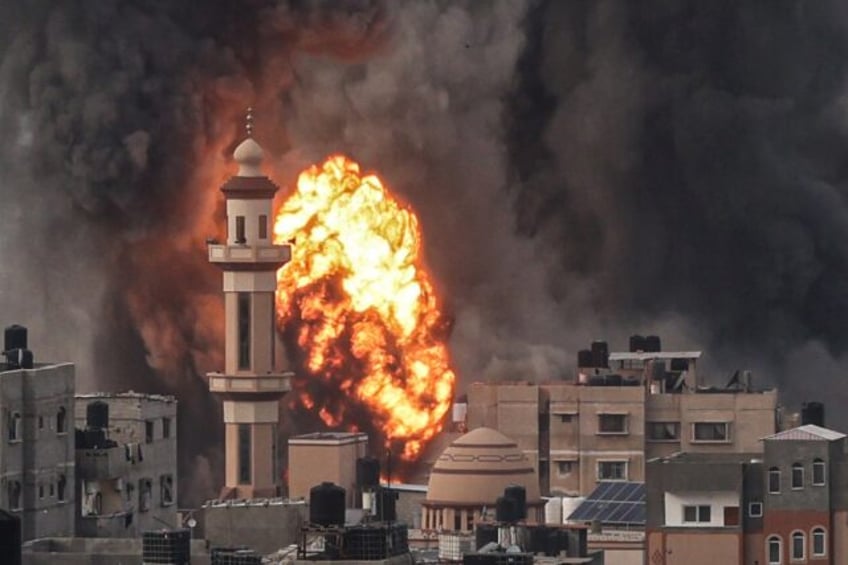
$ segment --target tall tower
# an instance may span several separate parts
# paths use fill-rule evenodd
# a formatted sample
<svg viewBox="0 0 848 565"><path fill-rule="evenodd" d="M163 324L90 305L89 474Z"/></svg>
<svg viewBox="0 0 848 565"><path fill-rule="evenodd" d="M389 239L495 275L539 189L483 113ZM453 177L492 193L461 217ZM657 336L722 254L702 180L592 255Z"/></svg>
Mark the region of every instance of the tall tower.
<svg viewBox="0 0 848 565"><path fill-rule="evenodd" d="M260 171L264 152L252 137L252 117L248 112L247 137L235 150L234 157L239 166L237 175L229 179L221 188L226 199L227 231L226 244L209 244L209 261L222 268L225 303L225 368L223 373L208 373L210 391L222 397L225 432L225 483L220 498L256 498L277 496L279 489L277 462L277 435L279 416L279 401L290 389L290 373L277 371L276 356L275 306L276 270L290 260L290 246L272 244L271 215L273 197L279 188Z"/></svg>

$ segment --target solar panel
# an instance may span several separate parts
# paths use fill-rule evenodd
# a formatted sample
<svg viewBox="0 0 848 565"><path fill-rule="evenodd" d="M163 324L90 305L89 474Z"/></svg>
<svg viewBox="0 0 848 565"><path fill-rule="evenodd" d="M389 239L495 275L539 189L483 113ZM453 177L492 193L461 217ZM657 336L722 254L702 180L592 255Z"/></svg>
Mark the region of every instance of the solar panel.
<svg viewBox="0 0 848 565"><path fill-rule="evenodd" d="M645 526L645 492L644 483L638 482L616 481L602 481L580 506L567 518L576 521L593 521L597 520L605 524L632 526Z"/></svg>

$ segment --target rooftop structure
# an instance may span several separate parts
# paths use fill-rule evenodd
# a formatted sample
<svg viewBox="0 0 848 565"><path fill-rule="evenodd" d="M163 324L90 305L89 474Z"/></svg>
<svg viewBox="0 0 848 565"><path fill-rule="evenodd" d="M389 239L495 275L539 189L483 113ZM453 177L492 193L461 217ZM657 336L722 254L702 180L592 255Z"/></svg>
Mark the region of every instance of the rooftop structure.
<svg viewBox="0 0 848 565"><path fill-rule="evenodd" d="M295 436L288 440L289 482L289 497L308 499L311 488L323 482L331 482L346 489L346 504L348 508L358 507L356 465L358 459L366 455L368 448L368 436L362 433L322 432Z"/></svg>

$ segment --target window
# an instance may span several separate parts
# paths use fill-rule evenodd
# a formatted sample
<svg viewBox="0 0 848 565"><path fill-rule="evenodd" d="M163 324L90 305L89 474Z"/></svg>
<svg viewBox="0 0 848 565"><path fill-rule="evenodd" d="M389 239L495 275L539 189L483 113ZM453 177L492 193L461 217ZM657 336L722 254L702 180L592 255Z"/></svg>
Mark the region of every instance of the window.
<svg viewBox="0 0 848 565"><path fill-rule="evenodd" d="M796 462L792 465L791 480L791 489L802 489L804 480L804 469L801 463Z"/></svg>
<svg viewBox="0 0 848 565"><path fill-rule="evenodd" d="M259 239L267 239L267 232L268 220L267 215L259 215L258 234Z"/></svg>
<svg viewBox="0 0 848 565"><path fill-rule="evenodd" d="M170 475L164 475L160 477L160 498L162 506L169 506L174 503L173 490L173 477Z"/></svg>
<svg viewBox="0 0 848 565"><path fill-rule="evenodd" d="M680 424L677 422L649 422L647 425L647 433L649 441L678 441L680 438Z"/></svg>
<svg viewBox="0 0 848 565"><path fill-rule="evenodd" d="M599 414L598 418L599 422L598 433L603 434L627 434L627 416L624 414Z"/></svg>
<svg viewBox="0 0 848 565"><path fill-rule="evenodd" d="M805 533L798 531L792 533L791 538L791 559L796 560L803 560L805 557Z"/></svg>
<svg viewBox="0 0 848 565"><path fill-rule="evenodd" d="M729 426L728 422L700 422L693 424L693 441L712 442L726 442L730 441Z"/></svg>
<svg viewBox="0 0 848 565"><path fill-rule="evenodd" d="M624 461L599 461L597 468L597 474L598 480L627 480L627 463Z"/></svg>
<svg viewBox="0 0 848 565"><path fill-rule="evenodd" d="M55 495L55 486L53 482L52 481L49 485L49 496L52 497Z"/></svg>
<svg viewBox="0 0 848 565"><path fill-rule="evenodd" d="M44 486L43 484L39 484L38 487L38 495L39 499L43 499L45 493Z"/></svg>
<svg viewBox="0 0 848 565"><path fill-rule="evenodd" d="M135 487L133 483L127 483L125 486L126 495L126 499L128 503L131 503L133 499L135 491Z"/></svg>
<svg viewBox="0 0 848 565"><path fill-rule="evenodd" d="M572 472L574 461L556 461L557 469L557 473L561 476L568 475Z"/></svg>
<svg viewBox="0 0 848 565"><path fill-rule="evenodd" d="M235 243L242 244L246 242L245 233L245 216L236 216L236 234Z"/></svg>
<svg viewBox="0 0 848 565"><path fill-rule="evenodd" d="M37 419L38 423L38 429L40 430L44 428L44 419L42 415L39 415Z"/></svg>
<svg viewBox="0 0 848 565"><path fill-rule="evenodd" d="M22 438L21 421L21 417L20 413L16 412L10 412L8 420L8 437L9 441L20 441Z"/></svg>
<svg viewBox="0 0 848 565"><path fill-rule="evenodd" d="M251 429L249 424L239 424L238 429L238 456L239 484L249 484L251 480Z"/></svg>
<svg viewBox="0 0 848 565"><path fill-rule="evenodd" d="M146 420L145 423L145 439L146 443L152 443L154 440L154 422L151 420Z"/></svg>
<svg viewBox="0 0 848 565"><path fill-rule="evenodd" d="M711 520L711 507L708 505L683 505L683 523L709 523Z"/></svg>
<svg viewBox="0 0 848 565"><path fill-rule="evenodd" d="M250 293L237 293L238 346L238 368L244 370L250 370Z"/></svg>
<svg viewBox="0 0 848 565"><path fill-rule="evenodd" d="M13 481L15 480L7 482L7 495L9 508L12 510L17 510L21 509L21 485L19 481Z"/></svg>
<svg viewBox="0 0 848 565"><path fill-rule="evenodd" d="M573 419L573 415L571 414L559 414L557 415L559 418L561 423L571 423Z"/></svg>
<svg viewBox="0 0 848 565"><path fill-rule="evenodd" d="M59 502L65 501L66 497L66 493L67 481L65 475L59 475L57 483L57 498Z"/></svg>
<svg viewBox="0 0 848 565"><path fill-rule="evenodd" d="M739 506L725 506L723 509L723 526L738 526L740 517Z"/></svg>
<svg viewBox="0 0 848 565"><path fill-rule="evenodd" d="M60 407L56 414L56 433L61 434L67 433L66 413L66 409L64 407Z"/></svg>
<svg viewBox="0 0 848 565"><path fill-rule="evenodd" d="M171 432L171 418L162 418L162 431L163 429L162 435L164 439L170 438Z"/></svg>
<svg viewBox="0 0 848 565"><path fill-rule="evenodd" d="M782 544L779 536L770 536L767 541L767 547L768 565L780 565L782 558Z"/></svg>
<svg viewBox="0 0 848 565"><path fill-rule="evenodd" d="M748 516L754 518L758 517L762 517L762 512L763 508L761 502L750 502L748 508Z"/></svg>
<svg viewBox="0 0 848 565"><path fill-rule="evenodd" d="M771 494L780 494L780 471L777 467L773 467L769 469L768 476L768 492Z"/></svg>
<svg viewBox="0 0 848 565"><path fill-rule="evenodd" d="M139 512L147 512L150 508L152 492L152 481L149 479L141 479L139 482L139 495L138 500Z"/></svg>
<svg viewBox="0 0 848 565"><path fill-rule="evenodd" d="M815 459L812 467L813 473L812 484L815 486L824 486L826 483L826 479L825 462L820 459Z"/></svg>
<svg viewBox="0 0 848 565"><path fill-rule="evenodd" d="M822 557L826 555L826 533L824 529L825 528L817 527L812 530L812 555L815 557Z"/></svg>

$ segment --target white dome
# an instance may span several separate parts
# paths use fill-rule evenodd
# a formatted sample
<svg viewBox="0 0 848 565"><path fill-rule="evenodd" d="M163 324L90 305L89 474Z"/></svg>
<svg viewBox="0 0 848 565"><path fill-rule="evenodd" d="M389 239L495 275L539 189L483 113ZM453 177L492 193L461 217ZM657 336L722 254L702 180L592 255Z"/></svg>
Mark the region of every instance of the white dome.
<svg viewBox="0 0 848 565"><path fill-rule="evenodd" d="M238 176L243 177L262 177L261 165L264 155L264 151L256 141L251 138L246 138L235 150L233 156L239 166Z"/></svg>

